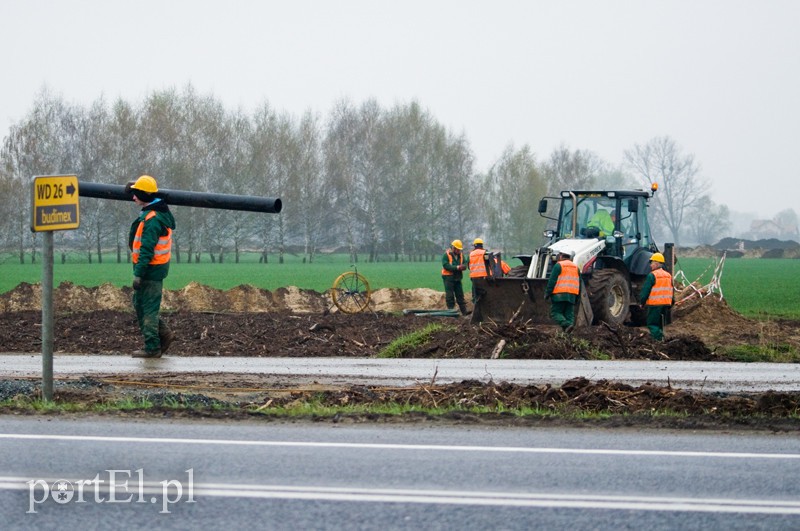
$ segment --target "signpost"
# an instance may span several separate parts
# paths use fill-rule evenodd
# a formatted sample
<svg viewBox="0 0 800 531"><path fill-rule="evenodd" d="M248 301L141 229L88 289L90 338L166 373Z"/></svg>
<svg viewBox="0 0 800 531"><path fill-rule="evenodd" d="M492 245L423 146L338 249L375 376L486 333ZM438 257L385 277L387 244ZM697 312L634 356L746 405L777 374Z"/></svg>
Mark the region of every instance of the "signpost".
<svg viewBox="0 0 800 531"><path fill-rule="evenodd" d="M33 203L31 228L33 232L77 229L79 225L79 188L77 175L69 176L52 176L34 177L33 186Z"/></svg>
<svg viewBox="0 0 800 531"><path fill-rule="evenodd" d="M53 397L53 356L54 334L53 287L53 231L77 229L79 225L79 199L78 178L74 175L66 176L48 176L34 177L32 185L32 208L31 231L36 232L43 232L42 257L42 357L43 370L42 393L44 401L51 401Z"/></svg>

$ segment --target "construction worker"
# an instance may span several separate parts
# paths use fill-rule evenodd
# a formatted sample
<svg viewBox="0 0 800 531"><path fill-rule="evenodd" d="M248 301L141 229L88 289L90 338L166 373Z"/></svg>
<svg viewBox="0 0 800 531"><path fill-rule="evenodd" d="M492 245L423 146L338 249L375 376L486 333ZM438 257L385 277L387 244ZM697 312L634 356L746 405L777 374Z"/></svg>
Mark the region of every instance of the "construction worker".
<svg viewBox="0 0 800 531"><path fill-rule="evenodd" d="M664 337L663 330L667 312L673 303L673 289L672 276L663 268L665 261L663 254L657 252L650 257L650 266L651 272L646 278L640 294L640 305L647 308L646 324L650 332L652 338L658 341L662 341Z"/></svg>
<svg viewBox="0 0 800 531"><path fill-rule="evenodd" d="M457 239L452 241L450 246L443 255L442 260L442 275L445 291L445 301L448 309L453 310L456 302L463 316L469 314L464 297L462 283L463 271L467 269L463 253L463 245L461 240Z"/></svg>
<svg viewBox="0 0 800 531"><path fill-rule="evenodd" d="M551 318L567 333L571 333L574 328L575 319L574 312L575 303L580 293L580 277L578 267L572 260L572 255L565 252L559 252L556 258L558 262L553 265L545 292L545 300L551 299Z"/></svg>
<svg viewBox="0 0 800 531"><path fill-rule="evenodd" d="M501 258L499 253L492 253L491 255L489 276L502 277L506 276L511 271L511 267L503 260Z"/></svg>
<svg viewBox="0 0 800 531"><path fill-rule="evenodd" d="M131 226L129 236L129 247L132 253L133 271L133 304L140 329L144 338L144 349L135 351L132 357L159 358L168 349L174 338L174 334L159 316L162 293L162 281L168 274L172 243L172 233L176 226L174 218L165 201L156 196L158 189L156 181L152 176L143 175L127 187L133 196L133 201L141 208L141 212Z"/></svg>
<svg viewBox="0 0 800 531"><path fill-rule="evenodd" d="M481 238L475 238L473 242L473 249L469 256L469 275L471 280L479 278L484 278L488 276L486 255L486 251L483 247L484 243ZM473 281L472 288L472 296L473 304L476 304L479 296L476 286Z"/></svg>
<svg viewBox="0 0 800 531"><path fill-rule="evenodd" d="M601 239L611 235L614 231L615 221L610 212L603 208L599 208L587 224L587 229L593 228L597 230Z"/></svg>

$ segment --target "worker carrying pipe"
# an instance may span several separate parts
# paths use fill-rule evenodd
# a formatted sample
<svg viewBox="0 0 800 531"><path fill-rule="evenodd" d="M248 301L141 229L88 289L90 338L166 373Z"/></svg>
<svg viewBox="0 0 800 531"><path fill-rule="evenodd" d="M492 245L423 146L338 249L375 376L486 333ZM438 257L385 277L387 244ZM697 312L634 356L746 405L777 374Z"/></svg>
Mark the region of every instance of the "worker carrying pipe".
<svg viewBox="0 0 800 531"><path fill-rule="evenodd" d="M280 213L282 206L280 198L270 198L211 193L189 192L159 188L155 179L148 175L142 175L135 181L130 181L125 186L84 182L78 182L78 196L127 201L133 201L141 208L141 212L131 226L129 240L133 264L133 304L144 341L144 348L133 353L133 357L160 358L174 340L174 334L165 321L159 318L163 279L168 275L172 243L172 234L176 227L174 218L169 210L169 204L175 205L269 213Z"/></svg>

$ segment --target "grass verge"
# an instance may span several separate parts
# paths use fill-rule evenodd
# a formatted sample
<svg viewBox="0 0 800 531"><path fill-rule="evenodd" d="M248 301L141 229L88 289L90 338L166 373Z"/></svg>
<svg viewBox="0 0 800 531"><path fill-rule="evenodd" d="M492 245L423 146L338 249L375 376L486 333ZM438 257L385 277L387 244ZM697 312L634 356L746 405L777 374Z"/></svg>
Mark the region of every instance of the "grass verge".
<svg viewBox="0 0 800 531"><path fill-rule="evenodd" d="M300 386L246 391L215 385L207 390L214 395L182 393L167 386L144 390L135 385L124 387L105 385L100 381L83 378L77 381L57 382L54 401L42 401L40 387L27 380L0 380L0 414L29 415L114 415L156 419L169 418L284 420L370 422L465 421L471 423L489 422L500 425L583 425L688 428L742 428L800 432L800 392L728 393L705 393L664 386L643 385L637 388L618 383L575 378L563 383L560 387L469 381L448 384L404 386Z"/></svg>
<svg viewBox="0 0 800 531"><path fill-rule="evenodd" d="M685 418L687 413L666 409L634 414L613 412L608 410L592 411L561 407L510 407L499 401L493 406L480 405L465 407L457 405L447 405L431 407L393 402L378 404L356 404L334 405L324 404L312 397L308 400L267 407L253 405L223 404L203 405L182 403L179 399L164 401L158 405L144 396L111 401L90 403L77 401L44 401L40 399L11 399L0 402L0 413L33 414L53 415L60 414L119 414L138 413L160 416L165 410L177 413L202 414L213 417L215 413L222 413L227 418L239 416L246 417L260 417L280 419L335 419L341 417L364 417L375 416L400 418L406 416L414 417L421 416L433 418L457 415L488 416L502 415L507 417L537 419L554 419L578 421L591 420L607 420L616 417L628 417L635 416Z"/></svg>
<svg viewBox="0 0 800 531"><path fill-rule="evenodd" d="M431 323L421 329L401 336L397 338L384 348L377 354L377 358L400 358L411 351L427 344L435 333L442 331L455 331L456 327L452 326L448 326L436 323Z"/></svg>
<svg viewBox="0 0 800 531"><path fill-rule="evenodd" d="M724 355L736 362L757 362L780 363L796 363L800 362L800 353L795 349L788 345L776 344L774 345L739 345L726 348L723 351Z"/></svg>

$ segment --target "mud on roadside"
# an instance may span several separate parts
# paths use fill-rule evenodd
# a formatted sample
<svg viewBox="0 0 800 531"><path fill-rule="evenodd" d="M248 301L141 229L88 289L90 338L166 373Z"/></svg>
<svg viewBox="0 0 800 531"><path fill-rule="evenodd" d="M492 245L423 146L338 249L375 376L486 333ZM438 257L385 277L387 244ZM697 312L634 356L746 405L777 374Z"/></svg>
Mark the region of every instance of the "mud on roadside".
<svg viewBox="0 0 800 531"><path fill-rule="evenodd" d="M403 308L435 309L443 306L443 294L429 290L388 290L377 300L381 309L350 315L334 312L323 295L290 288L273 294L245 286L224 292L192 284L180 292L165 292L165 315L177 336L169 356L332 356L373 357L393 341L433 323L443 326L423 344L404 351L403 357L440 357L489 358L502 339L504 344L500 357L523 359L634 359L724 361L726 347L775 345L800 351L800 322L781 320L764 322L747 319L730 309L724 301L709 297L678 306L664 343L653 342L644 329L627 327L616 329L602 326L579 330L567 337L554 326L530 326L524 323L474 326L464 318L416 317L399 314ZM635 388L614 382L573 379L559 387L483 382L418 386L413 388L293 386L291 382L270 380L263 375L219 374L175 375L115 375L114 379L57 380L55 400L94 405L144 397L153 407L116 412L122 415L249 419L279 419L276 412L307 403L333 408L337 413L312 420L403 422L407 421L470 422L509 424L592 425L650 427L796 430L800 429L800 393L728 394L693 393L674 388L646 385ZM129 306L131 288L86 288L63 284L56 291L55 351L59 353L128 355L142 340ZM22 285L0 298L0 350L7 352L36 352L41 350L41 316L38 286ZM41 393L35 380L0 379L0 401L9 401L0 413L30 413L30 405ZM368 412L391 404L446 412L435 416L429 413L379 414Z"/></svg>
<svg viewBox="0 0 800 531"><path fill-rule="evenodd" d="M407 387L292 385L288 382L265 382L265 376L251 375L195 375L194 385L186 385L186 378L179 375L137 376L135 380L119 375L112 378L85 378L56 382L54 399L58 403L68 403L85 414L100 414L154 418L180 418L251 421L378 422L384 423L435 422L508 426L575 426L580 427L739 430L782 432L800 432L800 393L708 394L649 384L636 387L612 382L574 378L559 386L466 381L447 385L422 385ZM0 414L34 414L38 412L31 404L41 395L38 383L31 380L0 380ZM315 413L297 414L309 405ZM125 402L125 408L107 407ZM51 408L43 414L57 414Z"/></svg>

